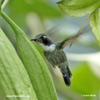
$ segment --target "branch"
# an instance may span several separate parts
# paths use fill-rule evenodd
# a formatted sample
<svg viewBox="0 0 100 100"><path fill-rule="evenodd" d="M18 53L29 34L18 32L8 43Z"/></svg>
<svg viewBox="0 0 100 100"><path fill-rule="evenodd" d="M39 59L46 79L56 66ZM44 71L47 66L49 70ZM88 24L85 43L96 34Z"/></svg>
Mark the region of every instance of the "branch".
<svg viewBox="0 0 100 100"><path fill-rule="evenodd" d="M90 14L85 21L83 23L81 27L76 35L76 37L75 37L70 45L70 47L71 47L76 38L80 35L81 31L90 17Z"/></svg>
<svg viewBox="0 0 100 100"><path fill-rule="evenodd" d="M80 33L83 28L90 17L90 15L89 15L82 25L78 32L79 35Z"/></svg>

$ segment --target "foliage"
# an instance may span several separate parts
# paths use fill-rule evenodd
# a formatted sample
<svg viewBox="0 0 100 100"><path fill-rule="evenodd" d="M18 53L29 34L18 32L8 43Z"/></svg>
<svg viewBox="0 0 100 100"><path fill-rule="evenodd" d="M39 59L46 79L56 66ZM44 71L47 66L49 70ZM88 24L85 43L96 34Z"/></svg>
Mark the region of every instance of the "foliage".
<svg viewBox="0 0 100 100"><path fill-rule="evenodd" d="M89 23L92 30L95 36L99 43L100 45L100 12L98 8L97 10L96 10L91 14L90 18L90 22Z"/></svg>
<svg viewBox="0 0 100 100"><path fill-rule="evenodd" d="M38 14L39 16L43 17L43 16L48 17L52 16L51 17L55 16L56 17L60 17L61 15L59 11L49 3L49 5L47 1L46 3L45 0L40 1L42 0L33 0L27 1L23 0L19 1L21 0L14 0L13 2L13 0L10 2L9 3L11 7L10 6L10 11L13 15L17 13L17 12L20 13L26 14L33 11L34 12ZM18 5L17 8L14 8L15 5ZM22 3L23 5L24 6L21 5ZM11 9L12 8L14 9ZM47 8L49 9L46 9Z"/></svg>
<svg viewBox="0 0 100 100"><path fill-rule="evenodd" d="M8 67L8 68L4 70L5 77L1 77L0 86L4 92L5 94L5 96L9 94L13 95L21 95L21 94L25 95L29 95L31 96L30 100L37 100L35 96L35 94L36 93L38 100L57 100L57 98L55 90L50 73L46 64L44 60L44 56L41 50L36 44L31 42L30 40L20 28L5 14L2 12L1 11L1 16L8 22L15 32L15 34L17 42L17 48L18 52L20 59L16 59L18 58L18 55L16 54L15 54L14 50L11 50L13 47L10 42L9 42L6 37L7 43L6 41L6 46L2 45L2 42L1 45L2 46L1 48L2 52L0 52L0 58L1 59L3 59L3 63L0 59L0 62L1 65L0 68L4 67L4 68ZM6 84L8 84L11 89L11 91L7 88ZM3 33L1 30L0 35L4 34ZM29 81L27 78L28 77L31 79ZM3 84L4 82L4 80L6 80L5 84ZM31 90L34 88L35 92ZM20 75L22 73L20 76L18 71L20 71ZM8 53L10 55L7 55L7 51ZM2 40L5 41L5 38ZM27 71L27 73L23 72L26 71ZM6 58L10 57L9 58L9 59ZM16 60L16 61L14 60L15 58ZM30 84L31 82L32 86ZM22 99L20 98L19 98L20 100ZM11 46L8 45L10 44ZM5 52L4 50L5 48ZM15 55L13 55L14 53ZM25 81L24 79L25 77ZM31 95L32 93L32 97ZM11 99L10 97L9 99ZM25 99L27 99L26 97ZM28 75L27 74L28 72ZM7 82L9 83L6 83ZM19 84L20 83L22 84Z"/></svg>
<svg viewBox="0 0 100 100"><path fill-rule="evenodd" d="M16 24L20 25L21 27L24 26L25 18L28 13L33 12L37 14L40 18L42 21L46 18L58 18L62 16L62 15L57 8L56 8L50 3L45 0L10 0L8 5L9 5L8 9L7 10L10 16L9 18L4 12L1 12L1 8L0 11L1 15L13 29L15 33L17 48L18 53L16 53L15 49L10 42L1 29L0 30L0 100L6 100L6 95L21 95L21 94L25 95L29 95L32 97L30 98L26 98L24 99L35 100L58 100L56 93L55 88L53 84L51 75L45 62L45 58L42 51L38 45L33 42L30 41L30 40L20 28ZM74 77L72 80L72 84L69 90L65 85L63 81L63 84L60 79L59 83L58 80L56 86L61 92L61 93L65 94L65 97L73 100L75 97L77 100L81 100L83 97L80 96L81 93L86 94L97 94L95 93L99 91L100 86L99 85L100 81L93 73L89 67L91 67L86 63L81 63L80 65L76 65L79 67L74 67L77 69L73 69L72 72ZM62 0L58 2L58 5L63 12L71 16L78 17L85 16L83 15L90 14L90 21L89 23L92 30L95 36L99 43L100 45L100 28L99 30L100 24L99 25L100 19L100 13L99 9L100 5L100 0ZM70 91L75 91L80 94L77 94L79 95L74 94ZM15 98L15 100L22 100L22 98ZM10 18L11 17L16 23L14 23ZM12 100L12 98L7 98L8 100ZM9 33L7 30L7 34ZM82 27L83 28L84 24Z"/></svg>
<svg viewBox="0 0 100 100"><path fill-rule="evenodd" d="M100 45L100 30L99 32L100 23L99 25L100 19L100 15L99 17L100 13L99 15L100 11L99 13L100 4L100 0L62 0L58 2L58 5L63 12L71 16L78 17L79 17L83 16L87 14L91 14L90 17L90 27L92 28L93 34L94 34L96 38Z"/></svg>
<svg viewBox="0 0 100 100"><path fill-rule="evenodd" d="M62 0L58 2L58 4L62 11L71 16L78 17L83 16L87 14L92 12L100 6L99 2L100 4L100 1L98 0Z"/></svg>
<svg viewBox="0 0 100 100"><path fill-rule="evenodd" d="M86 94L90 95L93 94L91 95L95 94L97 97L98 99L99 88L100 90L100 84L99 86L100 82L100 79L96 77L96 76L92 71L92 70L88 64L86 63L81 63L77 65L75 66L77 66L76 69L73 69L73 75L74 77L72 81L72 85L71 89L80 93L83 95L87 95ZM90 99L93 98L95 97L90 97Z"/></svg>
<svg viewBox="0 0 100 100"><path fill-rule="evenodd" d="M24 66L23 65L16 52L12 45L1 29L0 30L0 49L1 47L0 52L0 88L3 92L5 95L5 96L9 95L7 96L12 95L22 95L26 96L28 95L31 97L29 98L25 98L23 99L26 100L33 100L33 99L37 100L37 98L33 89L31 82L27 73ZM13 98L7 98L7 100L13 100ZM23 98L19 98L19 100L22 100ZM16 97L15 100L18 100Z"/></svg>
<svg viewBox="0 0 100 100"><path fill-rule="evenodd" d="M24 28L21 26L25 26L26 22L25 24L26 15L33 12L37 14L41 19L48 18L55 18L53 17L57 18L58 16L58 18L62 16L62 15L56 7L55 7L49 2L45 0L10 0L8 4L9 5L9 9L8 7L9 13L8 11L10 18L12 18L20 27ZM24 20L19 20L22 18ZM19 6L16 6L17 5Z"/></svg>
<svg viewBox="0 0 100 100"><path fill-rule="evenodd" d="M20 59L21 59L27 71L29 76L34 89L35 89L35 91L39 100L48 100L46 99L51 100L51 99L53 100L57 100L57 99L54 87L52 81L52 79L49 72L44 60L36 49L36 48L32 42L30 41L22 30L8 17L2 12L1 13L2 17L9 23L15 32L17 41L17 47Z"/></svg>

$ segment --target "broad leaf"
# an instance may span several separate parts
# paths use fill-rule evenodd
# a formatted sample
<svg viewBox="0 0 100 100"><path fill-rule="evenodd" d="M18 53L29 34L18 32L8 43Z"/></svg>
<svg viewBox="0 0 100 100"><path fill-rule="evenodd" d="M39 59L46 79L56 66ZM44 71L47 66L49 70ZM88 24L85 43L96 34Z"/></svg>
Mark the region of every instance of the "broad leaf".
<svg viewBox="0 0 100 100"><path fill-rule="evenodd" d="M60 12L56 7L51 4L53 3L48 3L48 1L42 0L10 0L9 2L9 6L8 11L9 9L9 15L19 26L23 28L23 27L25 24L26 19L25 19L28 14L34 12L32 13L36 13L41 19L53 17L60 17L62 16Z"/></svg>
<svg viewBox="0 0 100 100"><path fill-rule="evenodd" d="M92 12L99 7L100 7L100 0L62 0L58 2L58 5L63 12L71 16L78 17L83 16L87 14Z"/></svg>
<svg viewBox="0 0 100 100"><path fill-rule="evenodd" d="M0 87L0 100L7 100L5 95L3 91L2 91Z"/></svg>
<svg viewBox="0 0 100 100"><path fill-rule="evenodd" d="M90 21L89 24L93 32L93 33L97 40L100 45L100 12L98 8L97 10L96 10L92 13L90 17Z"/></svg>
<svg viewBox="0 0 100 100"><path fill-rule="evenodd" d="M12 0L10 1L9 2L10 5L9 5L11 9L10 10L10 11L13 15L14 14L18 13L16 14L20 13L21 15L21 13L26 14L30 12L34 12L38 14L39 16L44 17L42 16L46 17L48 16L49 17L54 17L61 16L60 12L56 9L58 8L56 8L49 3L43 0L42 1L40 0L32 0L28 2L29 1L23 0L13 0L15 1Z"/></svg>
<svg viewBox="0 0 100 100"><path fill-rule="evenodd" d="M100 84L99 86L100 82L100 79L97 77L96 76L93 72L89 65L86 63L81 63L76 65L78 66L74 68L76 69L73 70L73 75L74 77L72 81L72 87L71 88L78 92L82 94L93 94L98 93L98 92L100 88Z"/></svg>
<svg viewBox="0 0 100 100"><path fill-rule="evenodd" d="M24 67L15 50L10 42L6 36L0 28L0 88L3 92L7 98L7 100L24 100L22 99L27 100L37 100L37 98L32 86L31 82L25 68ZM22 97L24 98L16 97L17 98L7 97L8 96L13 96L11 95L19 96L21 95L26 96L30 96L28 97Z"/></svg>
<svg viewBox="0 0 100 100"><path fill-rule="evenodd" d="M35 47L34 43L32 43L21 29L8 17L2 12L3 13L1 13L3 17L12 27L15 32L17 40L17 47L20 59L21 59L28 73L34 89L35 89L35 91L39 100L57 100L57 96L55 90L52 80L50 73L46 64L43 58L37 49L36 48L38 47Z"/></svg>

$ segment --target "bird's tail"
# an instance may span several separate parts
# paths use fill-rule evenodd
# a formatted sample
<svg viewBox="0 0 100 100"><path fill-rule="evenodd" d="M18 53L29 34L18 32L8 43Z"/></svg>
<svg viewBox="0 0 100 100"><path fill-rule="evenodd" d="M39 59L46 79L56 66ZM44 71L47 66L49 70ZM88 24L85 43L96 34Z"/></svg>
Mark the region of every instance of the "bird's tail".
<svg viewBox="0 0 100 100"><path fill-rule="evenodd" d="M70 78L68 72L65 74L63 74L63 77L65 82L67 86L70 86L71 84Z"/></svg>
<svg viewBox="0 0 100 100"><path fill-rule="evenodd" d="M67 69L70 79L71 78L73 77L71 72L68 66Z"/></svg>
<svg viewBox="0 0 100 100"><path fill-rule="evenodd" d="M70 78L72 78L72 74L68 66L67 65L67 69L66 67L64 68L60 68L61 71L66 85L68 86L72 85L71 84Z"/></svg>

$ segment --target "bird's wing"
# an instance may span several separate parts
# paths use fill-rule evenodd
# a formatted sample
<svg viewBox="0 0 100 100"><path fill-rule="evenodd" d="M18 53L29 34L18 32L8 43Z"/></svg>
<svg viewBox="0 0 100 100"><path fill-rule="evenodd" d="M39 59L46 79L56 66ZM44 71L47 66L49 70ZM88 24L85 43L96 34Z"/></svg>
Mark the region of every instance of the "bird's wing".
<svg viewBox="0 0 100 100"><path fill-rule="evenodd" d="M59 43L58 44L59 49L63 49L68 45L70 45L71 46L75 40L79 37L79 34L76 34L76 35L68 38L63 41L62 41Z"/></svg>
<svg viewBox="0 0 100 100"><path fill-rule="evenodd" d="M59 42L57 46L59 49L63 49L68 45L70 45L71 46L80 35L87 32L88 31L85 27L85 30L82 30L80 33L80 31L75 35L66 39L65 40L60 42L60 44Z"/></svg>

